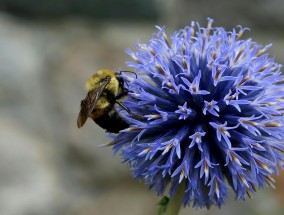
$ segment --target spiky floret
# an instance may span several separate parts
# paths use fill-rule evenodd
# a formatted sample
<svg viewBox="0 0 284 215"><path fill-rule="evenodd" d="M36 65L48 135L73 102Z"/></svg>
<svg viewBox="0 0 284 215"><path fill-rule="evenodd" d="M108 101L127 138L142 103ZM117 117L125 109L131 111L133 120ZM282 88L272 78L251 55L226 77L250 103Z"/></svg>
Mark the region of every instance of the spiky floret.
<svg viewBox="0 0 284 215"><path fill-rule="evenodd" d="M173 197L180 183L185 183L183 204L191 204L195 207L209 207L213 204L221 206L230 189L234 191L237 199L244 199L253 195L256 191L256 187L273 186L273 180L271 176L277 172L277 166L283 166L284 152L284 126L284 77L281 73L281 66L265 53L270 46L261 47L250 39L240 39L245 29L240 27L229 32L220 27L211 27L213 21L209 18L207 27L203 28L194 22L189 26L174 33L168 38L163 27L158 29L157 35L146 44L137 44L136 52L126 51L135 61L126 63L138 73L138 78L124 77L129 83L130 92L125 104L132 112L145 116L142 119L125 114L125 118L129 121L130 127L114 137L114 150L121 150L123 159L129 162L135 178L143 178L150 188L154 188L159 194L163 194L167 185L170 185L169 195Z"/></svg>

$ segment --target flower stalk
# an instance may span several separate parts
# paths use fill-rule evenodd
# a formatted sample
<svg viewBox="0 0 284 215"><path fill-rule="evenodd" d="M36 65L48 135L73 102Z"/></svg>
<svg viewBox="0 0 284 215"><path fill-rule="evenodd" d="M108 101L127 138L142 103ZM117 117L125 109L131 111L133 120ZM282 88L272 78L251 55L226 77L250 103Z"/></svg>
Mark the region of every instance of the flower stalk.
<svg viewBox="0 0 284 215"><path fill-rule="evenodd" d="M182 201L184 196L185 188L185 184L183 181L178 188L176 194L170 199L168 203L165 211L163 215L178 215L182 205Z"/></svg>

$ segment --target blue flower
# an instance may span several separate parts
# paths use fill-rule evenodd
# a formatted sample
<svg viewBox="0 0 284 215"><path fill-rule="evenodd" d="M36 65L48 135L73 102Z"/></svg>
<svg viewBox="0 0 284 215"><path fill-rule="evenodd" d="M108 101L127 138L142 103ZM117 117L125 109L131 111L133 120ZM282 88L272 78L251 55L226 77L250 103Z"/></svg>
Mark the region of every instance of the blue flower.
<svg viewBox="0 0 284 215"><path fill-rule="evenodd" d="M118 135L114 137L114 151L121 150L123 159L129 163L135 178L142 179L160 195L164 194L166 187L170 186L169 195L173 197L181 183L185 184L183 203L197 207L209 207L213 205L222 206L229 191L233 191L238 199L251 198L258 188L269 186L274 187L272 175L277 173L277 166L283 166L284 156L284 146L283 142L284 134L284 77L281 73L281 65L277 64L266 52L270 45L262 47L250 39L242 39L242 35L246 29L239 27L229 32L220 27L212 27L212 20L208 19L208 27L203 28L194 22L189 26L174 33L169 37L165 34L165 29L158 27L157 35L145 44L137 43L136 51L126 51L134 61L126 64L139 74L137 79L124 74L130 93L124 103L131 111L144 117L141 118L121 112L130 125Z"/></svg>

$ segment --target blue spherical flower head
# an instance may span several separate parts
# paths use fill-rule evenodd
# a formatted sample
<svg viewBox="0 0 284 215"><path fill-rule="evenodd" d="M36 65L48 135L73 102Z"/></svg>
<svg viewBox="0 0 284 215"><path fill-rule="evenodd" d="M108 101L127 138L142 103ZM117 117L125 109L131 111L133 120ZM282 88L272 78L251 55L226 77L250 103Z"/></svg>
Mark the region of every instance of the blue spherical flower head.
<svg viewBox="0 0 284 215"><path fill-rule="evenodd" d="M131 126L120 132L119 136L114 136L115 150L121 149L123 159L129 162L135 178L144 179L148 185L162 195L168 185L169 193L172 198L181 184L185 185L183 200L184 205L191 204L195 207L209 207L213 204L221 206L230 190L234 191L237 199L244 199L253 195L258 187L273 186L274 181L271 176L277 172L277 166L283 166L284 154L284 127L284 77L281 73L281 65L277 64L266 52L270 45L262 47L250 39L241 39L244 29L240 27L228 33L223 27L213 28L210 18L207 27L203 28L194 22L189 26L174 33L169 38L166 34L164 28L158 28L158 33L145 44L137 44L136 52L126 51L135 60L127 64L138 73L138 78L127 76L123 76L128 83L129 95L124 103L135 115L123 114Z"/></svg>

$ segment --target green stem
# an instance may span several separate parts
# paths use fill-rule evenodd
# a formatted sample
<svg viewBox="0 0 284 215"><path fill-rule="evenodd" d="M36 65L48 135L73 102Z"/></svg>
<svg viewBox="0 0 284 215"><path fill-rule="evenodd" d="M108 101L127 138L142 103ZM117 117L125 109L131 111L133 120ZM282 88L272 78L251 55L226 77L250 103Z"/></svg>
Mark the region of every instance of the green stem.
<svg viewBox="0 0 284 215"><path fill-rule="evenodd" d="M174 197L170 199L167 203L167 205L163 205L164 209L162 214L161 212L161 207L159 210L158 215L178 215L181 207L182 205L182 200L184 195L185 187L185 183L183 182L178 186L177 191ZM162 205L161 206L162 208Z"/></svg>

